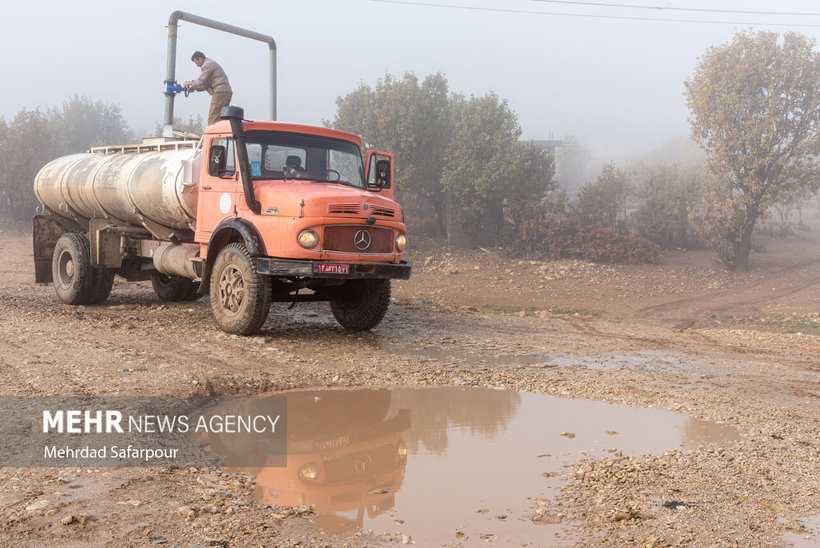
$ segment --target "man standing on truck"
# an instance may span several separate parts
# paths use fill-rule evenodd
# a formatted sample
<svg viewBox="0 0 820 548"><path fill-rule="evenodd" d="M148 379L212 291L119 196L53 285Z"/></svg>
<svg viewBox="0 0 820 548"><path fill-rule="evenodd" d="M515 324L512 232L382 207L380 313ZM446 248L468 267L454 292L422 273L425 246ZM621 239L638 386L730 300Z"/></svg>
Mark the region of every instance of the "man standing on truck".
<svg viewBox="0 0 820 548"><path fill-rule="evenodd" d="M232 95L232 90L227 77L221 66L211 59L207 58L201 51L195 51L191 59L201 70L200 77L193 81L184 81L183 86L188 87L190 91L207 91L212 97L209 110L208 121L209 126L219 121L222 108L229 105Z"/></svg>

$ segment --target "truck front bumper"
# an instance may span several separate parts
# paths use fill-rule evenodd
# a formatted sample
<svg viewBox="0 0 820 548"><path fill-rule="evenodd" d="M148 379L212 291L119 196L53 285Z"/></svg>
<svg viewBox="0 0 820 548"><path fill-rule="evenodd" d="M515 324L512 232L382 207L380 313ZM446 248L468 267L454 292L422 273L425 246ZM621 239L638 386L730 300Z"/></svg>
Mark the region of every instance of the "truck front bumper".
<svg viewBox="0 0 820 548"><path fill-rule="evenodd" d="M347 279L409 279L411 272L412 264L405 261L398 263L341 263L322 261L289 260L266 257L259 257L257 261L257 270L260 274L284 277L324 278ZM339 267L337 272L321 272L329 265L334 265Z"/></svg>

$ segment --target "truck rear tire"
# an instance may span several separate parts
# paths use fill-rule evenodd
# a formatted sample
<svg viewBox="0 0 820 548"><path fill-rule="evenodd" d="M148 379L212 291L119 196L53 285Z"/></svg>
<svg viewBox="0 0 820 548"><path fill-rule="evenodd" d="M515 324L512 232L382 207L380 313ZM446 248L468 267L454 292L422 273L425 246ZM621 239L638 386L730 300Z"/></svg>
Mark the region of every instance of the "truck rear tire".
<svg viewBox="0 0 820 548"><path fill-rule="evenodd" d="M106 300L110 294L113 286L114 276L114 271L110 269L98 268L92 268L90 258L90 248L88 235L80 233L65 233L57 241L52 259L52 269L53 283L58 297L63 303L74 305L97 304Z"/></svg>
<svg viewBox="0 0 820 548"><path fill-rule="evenodd" d="M87 304L98 304L104 302L108 297L112 291L115 275L113 270L102 268L96 269L92 268L93 273L92 282L92 294Z"/></svg>
<svg viewBox="0 0 820 548"><path fill-rule="evenodd" d="M199 284L188 278L173 276L168 276L159 272L153 272L151 275L152 286L155 293L161 300L168 301L190 301L197 300L200 296L197 292L199 288Z"/></svg>
<svg viewBox="0 0 820 548"><path fill-rule="evenodd" d="M255 262L242 243L231 243L224 247L218 254L211 273L210 288L210 304L216 322L225 332L241 335L251 335L256 333L266 321L271 303L271 281L257 272Z"/></svg>
<svg viewBox="0 0 820 548"><path fill-rule="evenodd" d="M369 330L378 325L386 313L390 302L391 288L390 280L372 279L348 281L345 287L349 292L349 296L342 300L334 300L330 301L331 310L338 323L346 329L357 331Z"/></svg>
<svg viewBox="0 0 820 548"><path fill-rule="evenodd" d="M53 284L58 297L64 304L75 305L88 304L91 300L94 289L94 272L91 267L89 242L86 236L80 233L64 233L56 242L52 259L52 268Z"/></svg>

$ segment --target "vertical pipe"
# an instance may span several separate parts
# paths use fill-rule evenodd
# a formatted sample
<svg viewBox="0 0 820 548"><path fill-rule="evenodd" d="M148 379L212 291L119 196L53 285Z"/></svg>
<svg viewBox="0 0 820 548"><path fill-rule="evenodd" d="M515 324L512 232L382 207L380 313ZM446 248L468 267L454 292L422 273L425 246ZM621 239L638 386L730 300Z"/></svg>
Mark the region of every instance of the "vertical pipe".
<svg viewBox="0 0 820 548"><path fill-rule="evenodd" d="M269 44L270 50L270 119L274 121L277 120L277 87L276 83L277 77L277 68L276 49L275 44L271 38L271 42Z"/></svg>
<svg viewBox="0 0 820 548"><path fill-rule="evenodd" d="M175 78L175 68L177 41L177 22L183 19L192 23L268 43L270 51L270 112L271 120L276 120L277 85L276 78L276 44L272 37L181 11L174 11L170 16L168 28L168 52L167 59L166 80L173 82ZM174 94L166 94L163 136L168 137L173 136L172 132L174 101Z"/></svg>
<svg viewBox="0 0 820 548"><path fill-rule="evenodd" d="M175 79L175 70L177 42L177 20L175 17L178 12L174 12L169 20L168 29L168 41L166 71L166 81L173 82ZM162 137L173 137L173 122L174 104L175 94L165 94L165 104Z"/></svg>

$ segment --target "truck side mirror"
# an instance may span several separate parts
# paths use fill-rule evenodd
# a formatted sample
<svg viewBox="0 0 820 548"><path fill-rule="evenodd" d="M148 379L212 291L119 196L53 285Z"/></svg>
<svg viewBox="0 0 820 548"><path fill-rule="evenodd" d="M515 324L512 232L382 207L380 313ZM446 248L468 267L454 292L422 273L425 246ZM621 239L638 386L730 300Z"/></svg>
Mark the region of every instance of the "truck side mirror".
<svg viewBox="0 0 820 548"><path fill-rule="evenodd" d="M376 183L379 189L384 189L390 188L391 184L390 171L391 173L391 163L389 159L379 160L376 163Z"/></svg>
<svg viewBox="0 0 820 548"><path fill-rule="evenodd" d="M367 188L378 190L389 189L392 183L391 178L391 161L390 157L375 153L369 155L369 161L367 183Z"/></svg>
<svg viewBox="0 0 820 548"><path fill-rule="evenodd" d="M226 147L221 145L213 145L210 150L208 166L208 172L210 176L221 177L225 175L227 166L227 161Z"/></svg>

